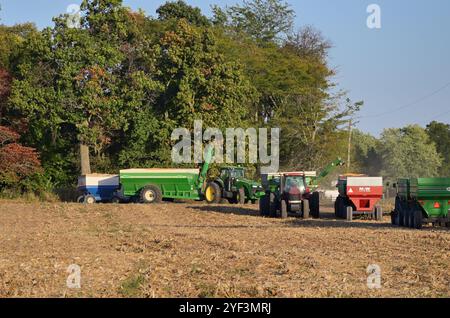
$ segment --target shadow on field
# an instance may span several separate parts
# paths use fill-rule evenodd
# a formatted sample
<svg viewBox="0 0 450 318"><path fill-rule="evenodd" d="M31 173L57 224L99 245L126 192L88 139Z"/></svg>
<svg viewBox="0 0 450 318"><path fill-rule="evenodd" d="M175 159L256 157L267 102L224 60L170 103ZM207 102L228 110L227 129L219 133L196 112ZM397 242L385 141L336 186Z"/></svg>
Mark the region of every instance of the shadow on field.
<svg viewBox="0 0 450 318"><path fill-rule="evenodd" d="M223 205L219 206L211 205L206 205L204 206L193 206L188 208L192 208L191 209L203 212L207 212L211 213L212 212L226 214L232 214L236 215L247 216L260 217L259 212L258 210L253 209L240 206L230 205Z"/></svg>

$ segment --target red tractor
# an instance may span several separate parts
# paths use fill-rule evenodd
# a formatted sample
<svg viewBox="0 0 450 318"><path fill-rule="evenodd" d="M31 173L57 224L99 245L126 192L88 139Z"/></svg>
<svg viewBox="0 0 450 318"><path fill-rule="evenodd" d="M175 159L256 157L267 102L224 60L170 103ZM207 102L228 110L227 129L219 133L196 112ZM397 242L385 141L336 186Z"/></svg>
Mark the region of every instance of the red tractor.
<svg viewBox="0 0 450 318"><path fill-rule="evenodd" d="M287 173L282 173L263 175L263 185L266 190L266 195L260 199L260 214L263 216L277 217L279 215L283 218L287 218L290 213L308 219L310 215L315 218L319 218L319 192L311 192L306 180L306 176L304 172L289 172Z"/></svg>

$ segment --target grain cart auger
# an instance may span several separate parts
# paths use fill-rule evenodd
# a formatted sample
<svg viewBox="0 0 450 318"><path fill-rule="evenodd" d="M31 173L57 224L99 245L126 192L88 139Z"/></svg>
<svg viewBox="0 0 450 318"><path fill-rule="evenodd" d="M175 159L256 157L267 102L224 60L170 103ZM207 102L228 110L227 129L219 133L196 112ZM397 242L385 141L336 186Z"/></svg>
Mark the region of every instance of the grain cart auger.
<svg viewBox="0 0 450 318"><path fill-rule="evenodd" d="M319 187L319 183L330 174L338 167L345 165L345 162L340 158L338 158L332 162L323 169L317 176L313 177L308 177L307 175L306 179L310 187L314 190L315 190Z"/></svg>
<svg viewBox="0 0 450 318"><path fill-rule="evenodd" d="M150 204L151 203L160 203L163 199L172 200L176 199L195 200L203 200L203 193L205 182L209 168L214 152L214 146L210 144L206 146L206 152L205 161L200 170L198 169L129 169L120 171L120 190L116 192L114 201L128 202L130 201Z"/></svg>
<svg viewBox="0 0 450 318"><path fill-rule="evenodd" d="M380 222L383 217L383 212L381 207L377 205L383 197L383 179L380 177L354 176L340 176L337 185L339 191L339 195L335 202L335 214L337 218L347 219L348 221L352 221L354 215L369 215Z"/></svg>
<svg viewBox="0 0 450 318"><path fill-rule="evenodd" d="M421 229L424 224L442 225L450 227L450 178L413 178L409 179L399 179L395 186L397 193L394 210L391 214L391 220L393 225L418 229Z"/></svg>
<svg viewBox="0 0 450 318"><path fill-rule="evenodd" d="M240 167L225 167L220 169L220 176L214 180L208 183L205 192L205 198L208 203L213 204L218 204L224 199L228 200L229 203L236 204L245 204L249 202L255 204L265 193L261 184L257 182L245 178L245 169Z"/></svg>
<svg viewBox="0 0 450 318"><path fill-rule="evenodd" d="M260 214L263 216L277 217L279 215L283 218L287 218L289 214L309 219L310 213L313 218L319 218L319 192L312 192L307 184L305 172L288 172L286 173L267 174L262 176L263 183L266 193L260 200Z"/></svg>

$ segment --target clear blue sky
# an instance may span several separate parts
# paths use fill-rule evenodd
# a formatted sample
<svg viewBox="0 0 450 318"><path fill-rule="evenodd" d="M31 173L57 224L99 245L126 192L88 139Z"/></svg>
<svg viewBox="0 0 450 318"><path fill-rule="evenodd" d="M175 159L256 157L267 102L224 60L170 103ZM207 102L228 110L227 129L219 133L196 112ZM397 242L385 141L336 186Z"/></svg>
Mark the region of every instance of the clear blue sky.
<svg viewBox="0 0 450 318"><path fill-rule="evenodd" d="M364 100L366 104L360 115L363 116L358 125L359 129L378 135L385 127L399 127L412 123L424 125L434 118L450 124L450 1L446 0L427 1L423 0L296 0L288 0L297 13L296 23L298 27L307 24L312 24L323 32L335 45L331 53L330 64L339 71L335 79L341 89L349 90L349 96L354 100ZM52 24L52 17L65 12L68 4L81 3L81 0L0 0L1 8L0 15L1 23L9 25L17 23L31 21L41 28ZM378 30L368 29L366 25L367 14L366 9L371 2L381 6L382 29ZM154 17L156 8L166 1L160 0L129 0L124 3L134 9L141 8ZM215 3L222 6L236 3L241 1L210 1L186 0L189 4L201 7L205 14L210 15L210 5Z"/></svg>

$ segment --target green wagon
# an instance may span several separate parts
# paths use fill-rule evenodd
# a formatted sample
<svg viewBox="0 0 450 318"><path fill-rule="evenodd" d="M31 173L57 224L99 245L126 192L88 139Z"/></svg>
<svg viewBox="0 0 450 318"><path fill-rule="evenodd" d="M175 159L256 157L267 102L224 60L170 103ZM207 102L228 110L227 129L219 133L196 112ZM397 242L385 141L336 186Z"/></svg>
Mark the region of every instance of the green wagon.
<svg viewBox="0 0 450 318"><path fill-rule="evenodd" d="M213 146L207 147L207 154L205 158L205 162L200 169L133 169L121 170L119 175L120 189L114 196L113 202L123 202L160 203L163 199L170 200L180 199L193 200L203 200L206 177L213 154Z"/></svg>
<svg viewBox="0 0 450 318"><path fill-rule="evenodd" d="M450 206L450 178L413 178L409 179L399 179L395 185L397 193L394 211L392 213L392 223L399 226L420 229L425 224L442 225L450 227L450 218L449 214Z"/></svg>

